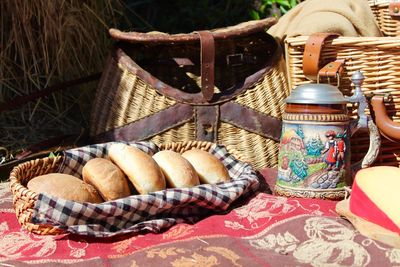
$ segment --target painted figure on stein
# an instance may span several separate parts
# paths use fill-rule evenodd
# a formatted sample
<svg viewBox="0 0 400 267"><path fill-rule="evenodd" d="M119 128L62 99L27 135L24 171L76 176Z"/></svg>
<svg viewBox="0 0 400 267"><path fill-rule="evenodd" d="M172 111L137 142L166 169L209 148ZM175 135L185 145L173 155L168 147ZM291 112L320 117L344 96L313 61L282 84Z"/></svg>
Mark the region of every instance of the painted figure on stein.
<svg viewBox="0 0 400 267"><path fill-rule="evenodd" d="M354 96L345 97L336 86L325 84L303 84L292 90L291 94L286 100L286 107L283 116L281 137L279 146L278 163L278 175L274 193L290 197L303 197L341 200L345 195L345 186L351 186L352 171L356 168L350 165L350 138L353 133L362 128L369 130L372 148L368 150L361 167L366 167L375 160L380 142L379 133L371 118L365 115L366 101L360 86L364 78L360 72L355 72L352 77L352 81L355 86ZM352 119L348 114L347 106L349 102L358 104L358 119Z"/></svg>

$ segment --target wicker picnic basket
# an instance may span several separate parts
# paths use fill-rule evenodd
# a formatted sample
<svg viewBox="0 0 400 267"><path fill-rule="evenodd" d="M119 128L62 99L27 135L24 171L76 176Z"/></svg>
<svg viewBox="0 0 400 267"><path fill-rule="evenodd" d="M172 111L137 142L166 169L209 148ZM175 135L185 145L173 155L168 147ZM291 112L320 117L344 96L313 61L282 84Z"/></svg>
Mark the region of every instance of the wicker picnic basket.
<svg viewBox="0 0 400 267"><path fill-rule="evenodd" d="M49 157L33 160L20 164L13 169L10 175L10 186L13 196L13 203L18 221L20 225L30 232L43 235L55 235L65 233L61 230L48 225L38 225L31 222L31 219L33 215L33 208L38 198L38 194L30 190L26 187L27 183L34 177L50 173L58 172L63 161L63 156ZM171 150L178 153L182 153L193 148L197 148L203 150L208 151L213 144L212 142L198 141L194 141L190 142L163 143L158 146L162 150ZM243 156L237 151L227 148L228 152L234 156L238 160L245 161Z"/></svg>
<svg viewBox="0 0 400 267"><path fill-rule="evenodd" d="M371 96L387 95L386 99L391 99L385 105L389 117L395 122L400 122L400 60L400 38L394 37L340 37L324 41L320 52L320 66L325 65L323 63L344 61L343 67L343 71L339 79L339 88L344 95L352 95L354 87L351 84L350 77L356 70L361 70L366 78L363 83L362 90L369 100ZM308 35L299 37L287 38L286 43L286 61L290 88L294 88L298 85L306 83L317 82L314 80L307 79L303 72L303 56L306 44L309 39ZM380 165L393 165L398 166L400 162L400 144L392 142L386 138L382 137L381 148L375 164ZM369 143L368 135L364 133L356 133L351 140L352 154L352 161L360 161L367 151ZM356 107L349 106L350 113L356 118ZM336 77L330 80L336 84ZM371 114L370 107L366 112ZM327 82L326 78L321 82Z"/></svg>
<svg viewBox="0 0 400 267"><path fill-rule="evenodd" d="M289 94L283 57L278 43L264 30L275 22L273 19L246 22L235 26L208 31L206 39L197 33L179 34L123 32L116 30L109 31L113 38L118 41L108 60L96 93L91 120L90 136L95 143L117 140L149 140L159 143L198 140L214 142L234 147L248 159L257 168L276 166L284 100ZM203 44L213 38L212 44L215 50L214 68L207 73L202 67L208 65L200 60L200 51L209 45ZM211 93L205 94L204 84L210 79L214 80Z"/></svg>
<svg viewBox="0 0 400 267"><path fill-rule="evenodd" d="M369 4L374 15L377 23L380 29L385 36L392 36L390 37L400 36L400 2L396 2L391 0L368 0Z"/></svg>

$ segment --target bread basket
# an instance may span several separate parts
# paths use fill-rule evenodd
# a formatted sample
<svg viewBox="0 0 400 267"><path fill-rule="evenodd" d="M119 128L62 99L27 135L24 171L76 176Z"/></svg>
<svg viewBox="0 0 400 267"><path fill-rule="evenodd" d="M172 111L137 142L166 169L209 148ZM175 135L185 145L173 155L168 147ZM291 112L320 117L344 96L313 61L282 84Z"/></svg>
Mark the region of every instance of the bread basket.
<svg viewBox="0 0 400 267"><path fill-rule="evenodd" d="M13 203L18 221L22 227L31 232L36 234L45 235L51 234L52 235L66 233L66 231L52 225L40 224L35 224L32 220L34 213L35 206L39 196L44 194L38 194L28 189L26 185L29 180L37 176L53 172L60 172L60 170L65 161L66 153L64 155L50 158L50 157L28 161L17 166L13 169L10 175L10 185L13 196ZM217 146L214 143L202 141L189 141L187 142L164 143L157 146L159 150L171 150L180 153L182 153L193 148L203 149L201 150L210 151L211 146ZM238 152L231 148L226 148L226 151L236 159L243 161L242 157ZM242 193L250 193L258 188L258 181L252 181L251 188ZM87 234L94 236L109 236L114 235L111 233L106 235ZM66 167L62 172L66 173ZM249 166L251 166L246 163L242 163ZM161 193L167 190L162 190Z"/></svg>

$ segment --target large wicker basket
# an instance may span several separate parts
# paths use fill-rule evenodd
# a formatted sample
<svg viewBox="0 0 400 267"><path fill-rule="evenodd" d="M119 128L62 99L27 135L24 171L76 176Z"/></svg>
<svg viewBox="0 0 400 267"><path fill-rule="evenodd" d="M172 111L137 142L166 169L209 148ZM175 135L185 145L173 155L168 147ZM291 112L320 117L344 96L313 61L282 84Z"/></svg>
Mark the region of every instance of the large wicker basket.
<svg viewBox="0 0 400 267"><path fill-rule="evenodd" d="M20 225L32 233L44 235L51 235L62 234L63 231L48 225L37 225L31 222L31 220L33 213L33 208L38 198L38 194L30 190L26 186L28 181L37 176L51 173L58 172L63 161L63 157L61 156L51 158L48 157L29 161L16 166L12 171L10 175L10 185L13 196L13 202L16 213L16 216ZM159 146L161 150L172 150L179 153L182 153L193 148L197 148L203 150L208 151L213 144L212 142L196 141L190 142L163 143ZM239 160L244 161L243 155L231 148L227 151Z"/></svg>
<svg viewBox="0 0 400 267"><path fill-rule="evenodd" d="M369 4L374 15L377 23L380 29L385 36L392 36L390 37L400 36L400 11L398 15L391 15L389 7L391 0L368 0Z"/></svg>
<svg viewBox="0 0 400 267"><path fill-rule="evenodd" d="M269 19L244 23L231 27L211 31L215 40L215 95L223 95L208 102L191 101L196 97L200 78L198 58L200 54L200 42L195 33L171 35L163 33L125 33L114 30L110 32L114 39L119 40L117 52L111 54L96 93L92 112L90 134L94 143L116 140L150 140L157 143L199 140L211 141L234 147L248 159L255 168L272 167L277 165L278 146L280 134L280 121L284 107L284 100L289 94L285 72L285 66L282 54L274 39L264 31L272 23ZM166 53L171 57L184 57L194 62L194 66L190 65L181 73L168 66L155 66L151 62L165 61ZM250 53L252 43L258 45L253 55L258 60L256 64L249 63L236 65L231 68L222 67L231 57L237 60L244 57L242 53ZM165 126L155 130L156 126L163 124L153 118L178 106L184 111L175 113L181 115L182 119L173 123L164 122ZM211 124L198 116L210 111L214 112ZM236 107L242 111L232 111L224 108L229 105ZM273 120L275 124L261 122L266 118ZM119 134L125 129L132 128L129 133ZM271 135L264 130L272 130L275 134ZM204 128L199 128L199 123L208 126ZM243 90L234 93L241 85ZM185 93L184 98L176 96ZM206 135L212 139L202 139ZM244 82L245 77L252 77ZM143 123L146 119L150 123Z"/></svg>
<svg viewBox="0 0 400 267"><path fill-rule="evenodd" d="M356 70L361 70L366 78L362 86L364 94L368 97L378 94L389 94L393 100L386 104L386 108L389 116L396 122L400 122L400 70L400 38L392 37L338 37L330 42L326 42L323 46L320 58L327 62L335 61L336 59L345 60L343 73L340 78L340 84L339 89L346 95L351 95L354 88L351 84L350 77ZM315 82L307 79L303 73L303 55L305 45L309 37L307 36L301 36L286 39L286 61L289 81L289 85L292 89L301 84ZM380 165L399 165L400 161L400 145L382 137L381 147L378 158L375 164ZM369 138L367 134L357 133L352 139L352 161L356 161L361 160L368 150L369 142ZM356 108L352 106L348 106L352 115L356 117Z"/></svg>

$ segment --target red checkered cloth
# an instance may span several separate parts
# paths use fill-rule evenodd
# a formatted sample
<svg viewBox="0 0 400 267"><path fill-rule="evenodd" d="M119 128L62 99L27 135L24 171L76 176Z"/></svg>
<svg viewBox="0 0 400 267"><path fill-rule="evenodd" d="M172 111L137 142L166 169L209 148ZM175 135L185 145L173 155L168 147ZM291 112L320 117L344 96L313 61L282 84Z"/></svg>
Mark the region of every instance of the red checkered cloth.
<svg viewBox="0 0 400 267"><path fill-rule="evenodd" d="M82 203L66 200L40 193L35 204L32 219L32 223L50 225L71 233L99 237L106 237L129 233L136 233L145 231L158 232L180 222L193 223L206 216L227 210L232 203L242 196L251 194L259 188L259 182L255 172L249 164L240 161L228 152L224 146L214 144L208 151L215 156L227 167L231 180L227 182L215 184L205 184L190 188L184 188L168 189L143 195L135 195L121 199L105 202L100 204ZM96 157L107 157L108 149L113 142L68 150L64 152L64 161L59 172L81 177L82 168L87 161ZM154 143L148 142L128 143L151 155L155 154L160 150Z"/></svg>

